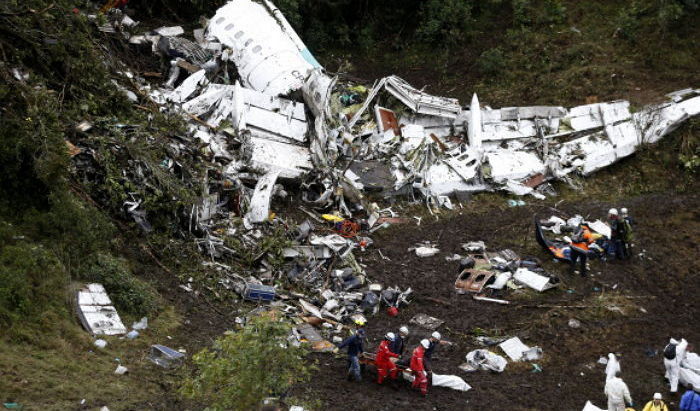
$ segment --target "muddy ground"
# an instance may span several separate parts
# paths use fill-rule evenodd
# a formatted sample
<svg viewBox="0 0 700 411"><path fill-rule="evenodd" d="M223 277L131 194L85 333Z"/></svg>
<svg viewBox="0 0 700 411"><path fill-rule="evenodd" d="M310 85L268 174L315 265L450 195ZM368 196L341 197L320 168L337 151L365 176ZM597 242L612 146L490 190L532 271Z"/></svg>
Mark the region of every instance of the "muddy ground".
<svg viewBox="0 0 700 411"><path fill-rule="evenodd" d="M358 384L346 381L344 357L317 354L319 370L310 386L297 389L322 400L326 409L437 409L580 410L588 399L603 407L604 366L595 363L599 357L613 351L620 357L623 376L639 409L657 392L661 392L675 410L680 396L670 394L663 378L664 370L661 352L670 335L700 344L700 329L697 325L699 272L697 234L700 230L700 195L696 194L678 195L674 193L639 196L613 204L592 201L581 204L561 203L556 207L565 213L603 218L610 207L628 207L636 221L636 254L644 253L624 262L592 262L592 276L586 279L571 276L563 264L553 262L536 244L533 236L532 215L550 216L557 197L552 198L535 206L508 208L505 204L482 209L466 210L456 216L420 224L396 225L374 236L374 248L361 255L369 276L375 281L388 285L410 286L415 290L414 301L394 319L382 312L370 318L367 328L370 346L374 348L385 331L395 331L417 313L424 313L447 321L440 329L445 339L454 342L454 347L440 346L434 357L433 366L435 373L460 375L473 387L465 393L442 388L432 388L427 398L422 398L404 382L379 386L373 381L374 371L367 368L364 381ZM473 240L483 240L491 250L510 248L521 255L533 255L543 260L544 268L562 278L561 287L541 294L526 292L503 295L513 303L506 306L472 300L469 295L458 295L452 290L458 263L445 261L445 257L461 251L460 244ZM477 327L492 335L519 336L526 344L541 346L545 355L538 363L544 371L534 373L529 363L510 363L503 374L486 372L464 373L457 368L468 352L479 347L473 339ZM442 252L432 258L419 258L407 249L417 241L435 241ZM409 343L411 349L430 332L409 325L412 333ZM574 330L567 325L570 318L580 319L582 327ZM606 305L620 307L624 314L601 307ZM590 306L586 308L556 308L567 305ZM447 305L431 301L427 297L444 301ZM378 248L390 261L380 258Z"/></svg>

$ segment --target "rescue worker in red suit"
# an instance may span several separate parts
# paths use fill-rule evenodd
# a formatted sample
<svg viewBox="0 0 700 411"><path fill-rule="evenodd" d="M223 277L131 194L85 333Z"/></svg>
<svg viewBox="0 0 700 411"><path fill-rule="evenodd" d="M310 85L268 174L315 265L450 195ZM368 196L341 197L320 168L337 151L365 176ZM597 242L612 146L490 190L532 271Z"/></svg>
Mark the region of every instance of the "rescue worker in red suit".
<svg viewBox="0 0 700 411"><path fill-rule="evenodd" d="M390 332L385 335L385 339L380 344L376 353L375 363L377 370L378 377L377 382L378 384L382 384L385 378L389 375L391 379L397 379L398 369L394 362L391 361L391 358L398 358L399 354L393 353L390 349L390 344L394 342L395 338L394 333Z"/></svg>
<svg viewBox="0 0 700 411"><path fill-rule="evenodd" d="M410 363L410 368L415 378L412 385L413 388L419 388L423 396L427 396L427 384L428 386L427 374L424 367L424 360L425 350L429 347L430 343L428 339L423 339L418 347L414 349L412 355Z"/></svg>

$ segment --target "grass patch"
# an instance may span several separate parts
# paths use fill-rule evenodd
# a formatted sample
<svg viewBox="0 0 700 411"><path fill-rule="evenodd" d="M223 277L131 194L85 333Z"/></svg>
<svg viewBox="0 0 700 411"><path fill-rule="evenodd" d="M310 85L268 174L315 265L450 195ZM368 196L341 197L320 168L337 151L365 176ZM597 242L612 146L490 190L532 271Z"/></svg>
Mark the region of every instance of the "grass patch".
<svg viewBox="0 0 700 411"><path fill-rule="evenodd" d="M85 406L91 409L107 406L111 409L150 409L161 400L166 392L182 377L181 370L164 370L151 363L146 357L150 345L156 343L169 345L167 336L175 332L182 319L169 306L156 317L149 319L149 327L135 340L121 340L116 337L101 337L109 342L105 350L93 346L93 339L77 323L77 319L61 322L61 332L40 335L47 344L42 350L33 345L17 344L0 339L0 400L18 402L27 409L61 410L79 408L81 400L85 399ZM122 376L113 374L119 362L130 371Z"/></svg>

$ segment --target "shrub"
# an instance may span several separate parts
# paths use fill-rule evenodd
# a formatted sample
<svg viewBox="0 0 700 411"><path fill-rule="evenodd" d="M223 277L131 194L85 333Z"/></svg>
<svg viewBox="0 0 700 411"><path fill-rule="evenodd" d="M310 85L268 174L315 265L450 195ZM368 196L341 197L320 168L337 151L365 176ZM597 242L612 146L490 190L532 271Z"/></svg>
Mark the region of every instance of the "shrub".
<svg viewBox="0 0 700 411"><path fill-rule="evenodd" d="M444 42L448 44L454 44L462 40L472 19L471 13L472 7L471 2L459 0L428 0L422 4L419 14L420 24L417 33L420 38L428 42Z"/></svg>
<svg viewBox="0 0 700 411"><path fill-rule="evenodd" d="M485 75L493 76L499 74L506 65L506 60L503 51L498 47L487 50L482 53L477 61L477 65L480 72Z"/></svg>
<svg viewBox="0 0 700 411"><path fill-rule="evenodd" d="M22 240L12 245L12 238L20 238L16 236L6 236L0 235L1 243L6 245L0 247L0 327L10 328L20 322L29 323L37 320L45 313L51 311L58 311L65 313L65 300L64 296L65 288L68 282L68 276L64 267L50 251L39 245Z"/></svg>
<svg viewBox="0 0 700 411"><path fill-rule="evenodd" d="M244 328L237 332L229 332L215 341L213 349L204 349L193 357L193 362L197 368L196 375L185 382L179 391L186 397L206 402L215 410L225 409L244 410L257 409L264 398L279 395L285 392L294 384L302 384L308 380L310 373L310 368L304 364L304 350L287 344L286 339L290 330L290 325L277 319L271 314L252 318Z"/></svg>
<svg viewBox="0 0 700 411"><path fill-rule="evenodd" d="M156 292L151 286L134 276L130 271L125 260L106 254L99 253L94 261L84 274L83 278L88 281L101 283L105 288L118 311L138 316L149 314L158 308Z"/></svg>

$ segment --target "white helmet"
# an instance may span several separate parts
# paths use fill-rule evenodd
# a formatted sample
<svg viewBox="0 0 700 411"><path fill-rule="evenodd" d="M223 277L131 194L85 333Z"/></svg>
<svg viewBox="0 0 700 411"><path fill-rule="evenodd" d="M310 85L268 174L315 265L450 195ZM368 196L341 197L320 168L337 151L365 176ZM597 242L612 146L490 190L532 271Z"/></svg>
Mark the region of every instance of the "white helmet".
<svg viewBox="0 0 700 411"><path fill-rule="evenodd" d="M395 339L395 334L392 332L388 332L385 336L386 339L392 341L396 340Z"/></svg>
<svg viewBox="0 0 700 411"><path fill-rule="evenodd" d="M655 393L653 397L654 400L662 400L662 396L661 393Z"/></svg>
<svg viewBox="0 0 700 411"><path fill-rule="evenodd" d="M623 207L622 209L621 207L620 213L623 215L627 215L628 213L628 209Z"/></svg>
<svg viewBox="0 0 700 411"><path fill-rule="evenodd" d="M405 326L401 326L399 329L399 333L407 335L409 334L409 331L407 327Z"/></svg>
<svg viewBox="0 0 700 411"><path fill-rule="evenodd" d="M438 332L436 331L432 333L431 337L437 340L441 340L441 334Z"/></svg>
<svg viewBox="0 0 700 411"><path fill-rule="evenodd" d="M430 345L430 341L427 339L422 339L420 343L423 347L427 349Z"/></svg>
<svg viewBox="0 0 700 411"><path fill-rule="evenodd" d="M610 209L608 214L611 215L617 216L618 214L618 210L616 208L612 208Z"/></svg>

